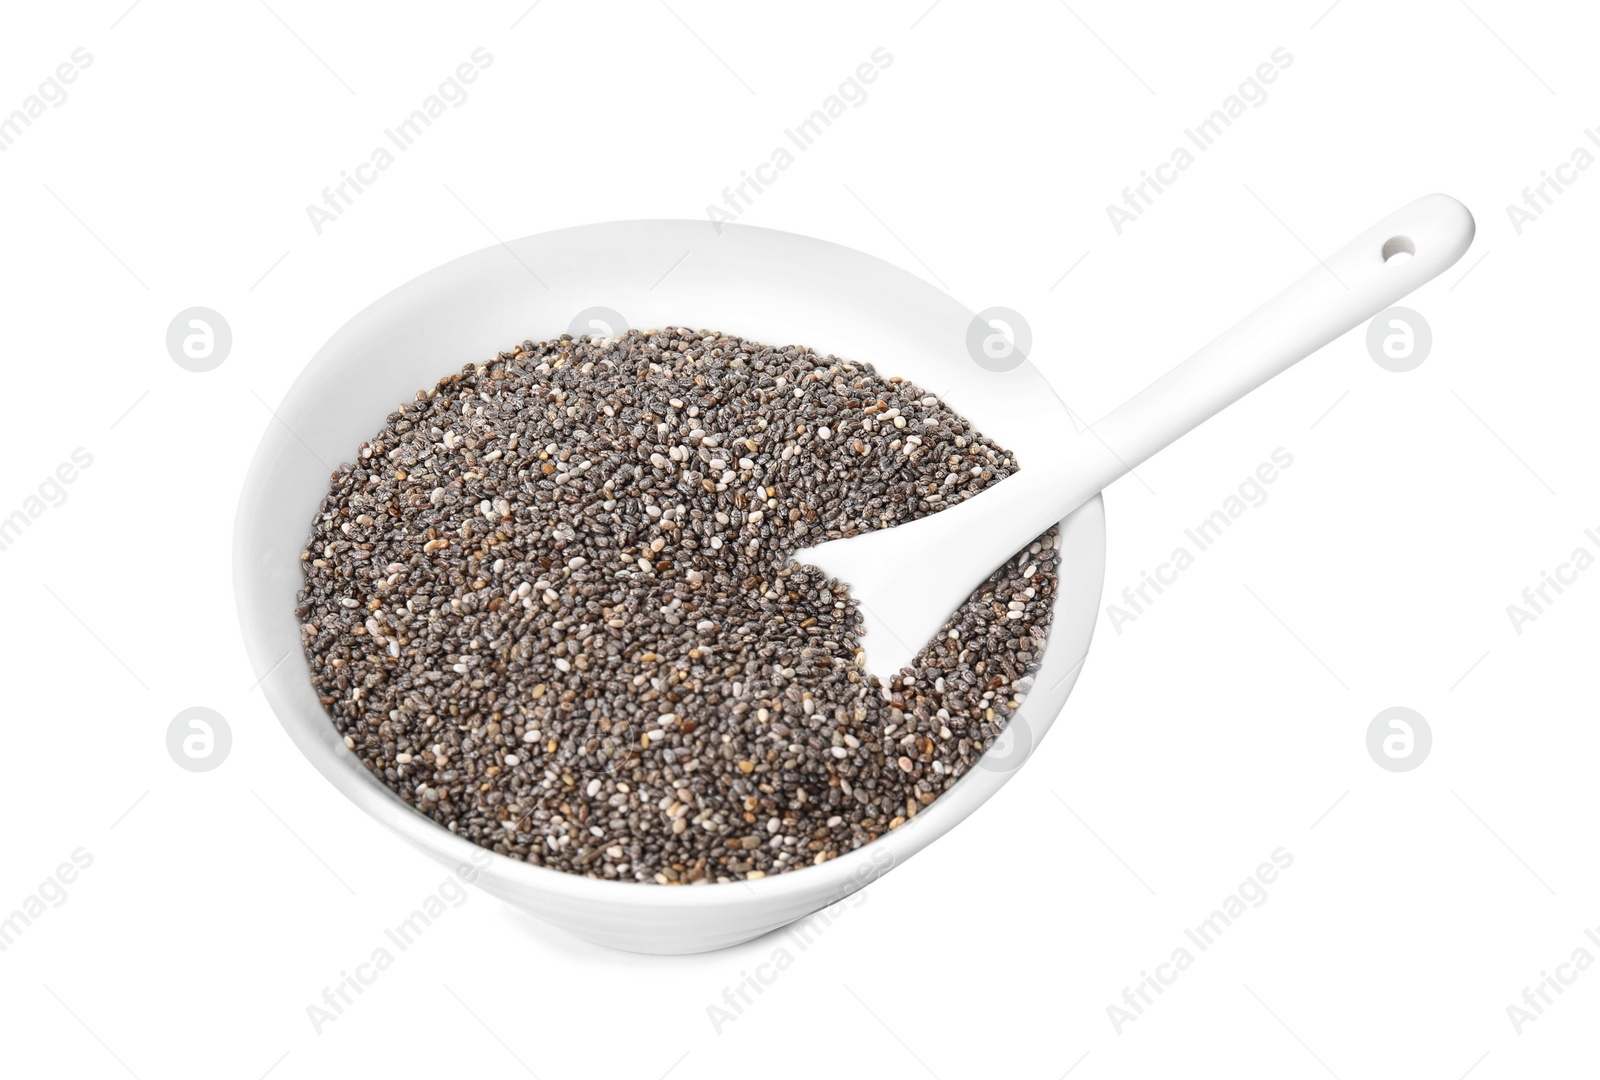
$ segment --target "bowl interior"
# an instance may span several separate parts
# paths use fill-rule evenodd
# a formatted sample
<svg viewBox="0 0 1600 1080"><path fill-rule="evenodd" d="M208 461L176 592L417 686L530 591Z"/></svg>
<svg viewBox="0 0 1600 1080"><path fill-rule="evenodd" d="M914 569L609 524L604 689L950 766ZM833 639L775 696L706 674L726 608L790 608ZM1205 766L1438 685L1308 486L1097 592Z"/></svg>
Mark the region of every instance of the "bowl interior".
<svg viewBox="0 0 1600 1080"><path fill-rule="evenodd" d="M269 421L241 499L235 537L235 585L246 646L270 704L302 752L362 808L446 864L467 865L481 850L411 809L366 770L346 748L311 690L293 610L301 579L299 556L333 469L379 429L388 413L442 376L519 342L593 331L675 324L723 331L772 345L805 344L819 352L872 362L880 372L915 380L1016 455L1022 470L1046 452L1069 416L1031 363L1000 374L975 363L966 343L974 314L939 289L879 259L822 241L771 230L688 221L641 221L584 226L510 242L468 255L401 286L354 317L314 357ZM755 897L780 907L846 895L941 834L996 791L1051 723L1070 690L1092 633L1104 566L1103 510L1097 498L1064 521L1065 554L1055 620L1034 689L983 763L912 821L872 844L825 864L745 884L679 889L588 879L495 856L479 883L531 910L567 902L651 908L740 906Z"/></svg>

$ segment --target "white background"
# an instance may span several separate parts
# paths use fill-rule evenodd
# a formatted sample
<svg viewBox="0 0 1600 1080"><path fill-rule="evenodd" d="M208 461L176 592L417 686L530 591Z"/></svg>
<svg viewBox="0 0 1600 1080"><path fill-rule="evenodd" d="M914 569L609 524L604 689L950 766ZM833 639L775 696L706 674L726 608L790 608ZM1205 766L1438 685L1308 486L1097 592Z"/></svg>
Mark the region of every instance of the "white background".
<svg viewBox="0 0 1600 1080"><path fill-rule="evenodd" d="M7 1073L159 1077L404 1075L673 1076L1569 1076L1593 1069L1600 970L1587 970L1519 1035L1506 1009L1600 928L1593 647L1600 572L1585 574L1518 635L1505 611L1600 526L1593 481L1594 299L1600 168L1579 176L1520 236L1505 211L1599 126L1594 16L1577 5L1474 2L1147 4L1037 0L754 5L703 1L381 4L115 2L10 7L0 37L0 114L16 107L80 45L94 62L0 157L6 396L0 514L10 514L79 446L94 463L0 558L7 680L0 916L22 903L78 847L94 861L0 956L1 1053ZM376 296L450 258L502 239L608 218L699 217L881 45L893 65L739 220L848 243L938 281L972 308L1008 305L1031 322L1034 359L1081 415L1100 416L1376 219L1420 194L1443 189L1474 209L1479 236L1462 263L1408 300L1433 326L1434 350L1414 372L1381 370L1355 330L1110 489L1107 602L1158 564L1278 446L1295 457L1268 494L1121 634L1106 617L1063 721L1006 789L958 830L863 894L802 953L780 936L708 956L651 959L592 948L473 893L319 1035L305 1011L440 883L442 872L342 800L293 749L252 684L231 605L230 544L236 494L269 410L323 340ZM480 45L495 61L448 114L319 236L304 211ZM1141 1017L1118 1032L1106 1011L1280 845L1294 866ZM1119 236L1105 211L1280 46L1294 56L1268 93ZM168 721L194 704L219 710L233 728L232 754L211 773L181 771L165 750ZM166 354L168 321L195 304L225 315L235 344L216 371L190 374ZM1414 772L1379 769L1364 742L1373 715L1401 704L1428 718L1434 747ZM719 1033L707 1007L783 946L795 963Z"/></svg>

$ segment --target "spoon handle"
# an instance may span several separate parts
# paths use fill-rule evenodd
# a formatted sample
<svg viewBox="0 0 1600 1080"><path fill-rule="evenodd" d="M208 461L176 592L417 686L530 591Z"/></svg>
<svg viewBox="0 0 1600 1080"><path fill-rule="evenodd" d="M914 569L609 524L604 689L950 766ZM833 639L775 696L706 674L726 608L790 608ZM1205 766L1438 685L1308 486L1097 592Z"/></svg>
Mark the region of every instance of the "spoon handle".
<svg viewBox="0 0 1600 1080"><path fill-rule="evenodd" d="M1098 491L1213 415L1350 329L1371 318L1454 264L1469 246L1474 234L1473 218L1464 205L1444 194L1432 194L1412 202L1371 227L1230 329L1091 427L1106 453L1092 454L1099 475L1083 487Z"/></svg>

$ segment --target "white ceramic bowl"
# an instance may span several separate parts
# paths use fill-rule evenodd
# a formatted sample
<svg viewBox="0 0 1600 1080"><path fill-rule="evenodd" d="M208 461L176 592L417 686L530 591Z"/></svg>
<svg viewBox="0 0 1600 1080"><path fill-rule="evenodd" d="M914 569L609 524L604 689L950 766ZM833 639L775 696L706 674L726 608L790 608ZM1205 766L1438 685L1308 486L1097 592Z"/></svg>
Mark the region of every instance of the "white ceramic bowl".
<svg viewBox="0 0 1600 1080"><path fill-rule="evenodd" d="M721 948L754 938L838 901L901 863L960 822L1003 785L1053 723L1076 679L1096 621L1105 561L1104 509L1098 496L1062 521L1063 564L1053 626L1034 686L1002 737L967 775L911 821L868 845L827 863L748 882L675 887L584 878L486 852L408 807L346 749L311 686L293 608L302 578L299 558L334 465L349 459L394 408L445 375L526 339L543 340L571 331L578 314L600 306L621 313L632 327L675 325L714 329L774 345L799 343L911 379L937 395L1016 455L1021 468L1069 422L1063 407L1029 363L1000 375L975 364L966 345L974 314L929 283L874 257L818 240L770 230L693 221L638 221L571 228L483 249L425 274L388 294L351 319L311 360L270 420L250 470L236 518L234 577L244 641L270 705L297 746L324 776L367 813L448 867L476 866L480 887L533 915L600 944L644 953L690 953Z"/></svg>

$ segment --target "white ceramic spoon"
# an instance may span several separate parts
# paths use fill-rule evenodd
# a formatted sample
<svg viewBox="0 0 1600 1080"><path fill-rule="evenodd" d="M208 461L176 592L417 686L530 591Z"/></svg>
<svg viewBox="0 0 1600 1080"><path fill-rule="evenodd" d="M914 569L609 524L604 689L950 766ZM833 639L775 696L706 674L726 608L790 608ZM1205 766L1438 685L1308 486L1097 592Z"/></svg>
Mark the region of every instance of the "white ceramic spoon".
<svg viewBox="0 0 1600 1080"><path fill-rule="evenodd" d="M1094 494L1200 423L1352 328L1368 320L1457 262L1474 237L1474 221L1465 206L1449 196L1433 193L1383 219L1261 307L1102 420L1079 433L1065 432L1052 460L1024 461L1014 476L957 505L909 523L828 542L794 555L848 584L864 615L867 668L884 677L908 665L962 602L998 566Z"/></svg>

